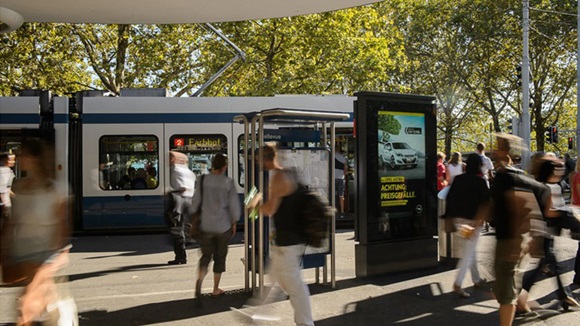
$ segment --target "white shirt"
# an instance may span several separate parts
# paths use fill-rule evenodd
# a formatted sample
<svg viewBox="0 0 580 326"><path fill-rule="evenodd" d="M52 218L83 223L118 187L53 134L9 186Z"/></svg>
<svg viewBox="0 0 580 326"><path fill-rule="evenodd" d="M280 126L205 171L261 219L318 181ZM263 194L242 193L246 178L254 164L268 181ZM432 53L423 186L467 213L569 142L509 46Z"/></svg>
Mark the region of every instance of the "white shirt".
<svg viewBox="0 0 580 326"><path fill-rule="evenodd" d="M489 188L489 171L495 170L494 169L493 164L490 158L486 156L483 154L478 153L482 159L482 165L481 170L483 177L486 181Z"/></svg>
<svg viewBox="0 0 580 326"><path fill-rule="evenodd" d="M175 164L171 172L170 186L175 190L178 190L185 187L185 191L181 193L181 197L192 198L194 194L196 176L186 165L179 164Z"/></svg>
<svg viewBox="0 0 580 326"><path fill-rule="evenodd" d="M10 191L13 180L15 176L13 171L9 167L5 166L0 166L0 196L2 196L2 204L10 208L11 204Z"/></svg>
<svg viewBox="0 0 580 326"><path fill-rule="evenodd" d="M464 173L463 170L463 165L461 164L454 165L452 164L448 164L447 167L447 173L449 174L450 178L449 185L452 183L455 177L456 176L461 174Z"/></svg>

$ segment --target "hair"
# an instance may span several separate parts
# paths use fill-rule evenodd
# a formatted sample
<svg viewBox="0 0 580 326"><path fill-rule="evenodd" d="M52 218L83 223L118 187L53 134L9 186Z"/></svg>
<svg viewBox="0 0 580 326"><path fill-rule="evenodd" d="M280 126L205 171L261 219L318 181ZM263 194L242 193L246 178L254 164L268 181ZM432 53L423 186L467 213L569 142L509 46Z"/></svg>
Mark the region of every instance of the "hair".
<svg viewBox="0 0 580 326"><path fill-rule="evenodd" d="M448 163L454 165L454 166L461 163L462 161L462 156L460 152L453 152L451 157Z"/></svg>
<svg viewBox="0 0 580 326"><path fill-rule="evenodd" d="M539 165L538 174L537 172L536 180L543 183L548 182L549 178L553 175L557 175L562 176L564 167L563 163L556 159L550 158L544 158L540 160Z"/></svg>
<svg viewBox="0 0 580 326"><path fill-rule="evenodd" d="M575 169L576 172L580 172L580 159L577 159Z"/></svg>
<svg viewBox="0 0 580 326"><path fill-rule="evenodd" d="M486 150L485 149L485 144L483 142L480 142L476 145L476 149L481 152L482 151Z"/></svg>
<svg viewBox="0 0 580 326"><path fill-rule="evenodd" d="M217 153L214 157L212 161L212 170L217 171L227 166L227 155L223 153Z"/></svg>
<svg viewBox="0 0 580 326"><path fill-rule="evenodd" d="M267 161L273 161L276 156L277 152L276 146L277 147L276 143L272 142L267 142L261 149L260 157L264 160Z"/></svg>
<svg viewBox="0 0 580 326"><path fill-rule="evenodd" d="M469 174L476 175L481 173L481 167L483 163L481 156L475 153L473 153L468 156L466 163L466 174Z"/></svg>
<svg viewBox="0 0 580 326"><path fill-rule="evenodd" d="M436 158L437 156L437 160L441 160L445 158L445 154L441 152L438 152Z"/></svg>
<svg viewBox="0 0 580 326"><path fill-rule="evenodd" d="M6 165L9 159L10 154L7 152L4 152L0 153L0 166L2 166Z"/></svg>
<svg viewBox="0 0 580 326"><path fill-rule="evenodd" d="M55 170L54 151L52 145L45 141L37 138L26 138L22 143L20 150L20 154L23 156L30 156L36 159L36 169L38 173L38 177L48 179L54 179L55 175Z"/></svg>

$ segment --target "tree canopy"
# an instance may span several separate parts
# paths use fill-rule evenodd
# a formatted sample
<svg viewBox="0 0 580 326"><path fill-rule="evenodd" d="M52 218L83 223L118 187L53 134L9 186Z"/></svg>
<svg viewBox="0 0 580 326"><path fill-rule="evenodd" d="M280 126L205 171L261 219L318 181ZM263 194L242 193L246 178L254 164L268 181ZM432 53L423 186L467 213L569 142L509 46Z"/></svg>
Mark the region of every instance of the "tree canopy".
<svg viewBox="0 0 580 326"><path fill-rule="evenodd" d="M359 91L383 91L433 95L437 97L439 149L448 154L452 151L472 151L476 142L489 140L491 131L506 131L512 117L521 114L521 90L515 75L522 56L522 5L520 0L392 0L334 12L287 18L214 24L217 28L246 54L246 60L237 62L203 92L203 96L267 96L277 94L350 94ZM60 95L90 88L104 89L119 95L121 88L140 87L166 88L175 96L190 95L235 56L231 49L202 25L117 25L28 23L13 33L0 35L0 95L12 95L23 89L48 89ZM576 28L576 0L530 0L531 27L530 34L532 149L564 151L567 136L563 135L559 144L547 145L544 140L543 131L547 125L558 125L562 131L575 128Z"/></svg>

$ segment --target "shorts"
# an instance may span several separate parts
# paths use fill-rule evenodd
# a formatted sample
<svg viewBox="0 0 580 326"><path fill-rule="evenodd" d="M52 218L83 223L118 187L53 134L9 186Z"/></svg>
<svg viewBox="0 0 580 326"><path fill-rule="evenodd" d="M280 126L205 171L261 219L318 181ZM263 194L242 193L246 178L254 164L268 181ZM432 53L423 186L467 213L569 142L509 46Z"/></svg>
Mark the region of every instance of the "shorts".
<svg viewBox="0 0 580 326"><path fill-rule="evenodd" d="M493 289L496 299L500 305L505 305L516 304L519 291L521 287L523 275L516 273L518 263L518 259L505 259L506 257L505 253L514 251L514 245L521 244L521 241L507 240L497 240L495 264L494 266L496 277L496 281Z"/></svg>
<svg viewBox="0 0 580 326"><path fill-rule="evenodd" d="M199 261L200 267L207 267L212 259L214 260L213 271L215 273L223 273L225 270L226 262L226 258L228 250L228 244L232 235L232 231L231 229L221 234L202 233L199 240L200 244L200 249L202 253L202 256Z"/></svg>
<svg viewBox="0 0 580 326"><path fill-rule="evenodd" d="M344 179L335 179L335 194L340 197L344 196L345 186Z"/></svg>

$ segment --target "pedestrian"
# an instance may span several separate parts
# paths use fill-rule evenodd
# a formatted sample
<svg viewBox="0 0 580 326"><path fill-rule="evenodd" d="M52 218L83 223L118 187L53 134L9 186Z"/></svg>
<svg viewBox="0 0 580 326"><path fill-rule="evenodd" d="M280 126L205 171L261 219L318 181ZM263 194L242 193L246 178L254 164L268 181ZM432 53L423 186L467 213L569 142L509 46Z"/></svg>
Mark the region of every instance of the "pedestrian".
<svg viewBox="0 0 580 326"><path fill-rule="evenodd" d="M484 179L485 179L489 188L490 185L490 181L491 181L493 177L494 167L493 163L490 158L485 155L485 145L483 142L479 142L476 146L476 152L482 159L483 164L482 167L482 174Z"/></svg>
<svg viewBox="0 0 580 326"><path fill-rule="evenodd" d="M54 179L55 168L52 147L39 139L31 138L23 141L20 149L19 166L26 175L13 184L12 213L3 230L1 239L2 253L2 274L4 283L21 284L25 285L23 293L19 299L19 314L17 325L28 325L42 316L53 325L78 325L76 306L72 298L63 291L64 281L56 282L57 274L68 264L70 247L69 238L69 225L66 218L68 205L67 195L62 193L62 187L58 187Z"/></svg>
<svg viewBox="0 0 580 326"><path fill-rule="evenodd" d="M12 169L15 164L15 155L11 153L5 152L7 153L0 153L0 231L5 221L9 218L11 210L11 197L13 194L11 186L14 179L15 175Z"/></svg>
<svg viewBox="0 0 580 326"><path fill-rule="evenodd" d="M301 196L299 190L297 176L294 172L284 168L278 160L275 144L271 143L261 148L260 156L265 170L269 171L269 194L267 200L260 208L261 212L266 216L273 218L276 231L276 235L271 249L270 274L274 283L273 289L276 283L287 293L294 311L294 322L298 325L305 325L310 326L314 325L311 307L309 289L301 277L302 260L306 247L306 235L299 222L299 213L295 208L300 206L299 200ZM259 193L250 204L248 208L252 209L261 201L262 197ZM265 302L276 295L275 291L270 291Z"/></svg>
<svg viewBox="0 0 580 326"><path fill-rule="evenodd" d="M453 287L454 292L463 298L469 298L470 294L462 289L462 283L468 269L470 269L473 283L475 287L482 287L488 280L481 278L477 267L476 250L478 240L483 223L488 217L490 205L490 197L489 190L486 183L481 174L481 169L482 161L480 156L476 154L472 154L468 156L465 174L461 174L456 176L447 195L446 218L453 218L457 230L462 230L465 239L462 257L457 264L458 272Z"/></svg>
<svg viewBox="0 0 580 326"><path fill-rule="evenodd" d="M175 258L167 263L171 265L183 264L187 263L186 245L188 232L188 227L190 224L190 217L193 212L192 207L192 201L194 193L195 183L196 178L193 172L187 167L187 155L176 151L170 151L170 185L172 189L170 195L172 199L172 210L174 218L171 227L171 231L173 238L173 242Z"/></svg>
<svg viewBox="0 0 580 326"><path fill-rule="evenodd" d="M440 191L447 186L446 175L446 167L444 163L446 157L444 153L440 152L438 152L436 158L437 156L437 191Z"/></svg>
<svg viewBox="0 0 580 326"><path fill-rule="evenodd" d="M576 163L571 157L570 153L565 153L564 158L565 173L562 180L565 185L563 186L567 189L571 188L572 181L571 174L574 172Z"/></svg>
<svg viewBox="0 0 580 326"><path fill-rule="evenodd" d="M157 188L158 184L156 167L151 166L147 168L147 177L146 182L148 190L149 189L153 189Z"/></svg>
<svg viewBox="0 0 580 326"><path fill-rule="evenodd" d="M462 160L462 155L458 152L453 152L451 158L447 163L446 174L446 179L448 187L452 184L453 180L456 176L464 173L465 171L465 166Z"/></svg>
<svg viewBox="0 0 580 326"><path fill-rule="evenodd" d="M576 206L580 206L580 160L576 160L575 171L571 173L570 179L571 181L572 205ZM575 274L573 279L573 283L580 286L580 241L578 242L578 248L575 260L574 269Z"/></svg>
<svg viewBox="0 0 580 326"><path fill-rule="evenodd" d="M336 195L339 200L339 214L340 218L345 218L344 206L345 208L345 183L348 179L347 180L348 168L348 159L342 154L342 150L339 143L337 143L335 153L335 189Z"/></svg>
<svg viewBox="0 0 580 326"><path fill-rule="evenodd" d="M515 315L518 290L521 284L521 275L516 273L523 253L522 249L523 239L522 235L530 230L530 219L534 216L532 212L539 214L549 208L550 197L549 190L544 185L525 175L515 168L508 166L508 156L510 152L519 147L522 141L519 137L507 134L500 133L496 134L497 148L494 152L497 166L495 176L490 189L490 193L492 201L492 208L493 225L495 226L497 243L496 244L494 268L496 280L493 290L496 299L500 305L499 310L500 326L511 326Z"/></svg>
<svg viewBox="0 0 580 326"><path fill-rule="evenodd" d="M200 298L202 282L208 271L209 262L213 259L214 286L211 296L216 297L223 295L224 291L219 288L222 273L225 271L229 240L236 234L236 224L241 215L241 206L233 180L225 175L228 163L226 154L218 153L213 157L210 175L204 175L196 185L195 195L193 199L193 208L201 208L201 235L199 241L202 255L199 262L195 293L196 297Z"/></svg>
<svg viewBox="0 0 580 326"><path fill-rule="evenodd" d="M543 215L546 227L542 240L537 238L534 240L542 242L543 252L543 256L536 268L529 270L524 274L522 286L522 292L519 297L518 304L522 310L526 311L530 310L527 304L527 298L531 288L535 282L541 271L541 267L545 264L552 269L552 274L556 276L558 291L558 296L561 301L563 306L580 306L580 304L574 297L568 285L565 285L561 275L567 273L565 263L556 259L554 247L554 238L560 235L565 212L565 203L562 193L561 182L565 170L563 162L553 157L548 156L537 161L539 167L535 169L538 173L535 179L547 186L550 190L551 204L548 210Z"/></svg>

